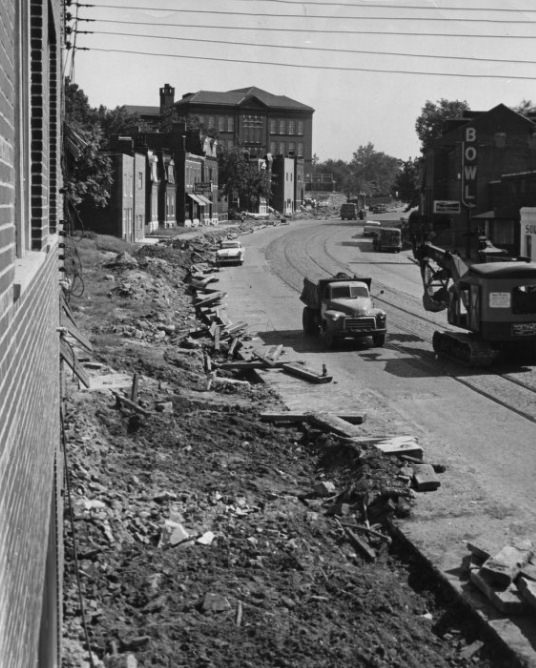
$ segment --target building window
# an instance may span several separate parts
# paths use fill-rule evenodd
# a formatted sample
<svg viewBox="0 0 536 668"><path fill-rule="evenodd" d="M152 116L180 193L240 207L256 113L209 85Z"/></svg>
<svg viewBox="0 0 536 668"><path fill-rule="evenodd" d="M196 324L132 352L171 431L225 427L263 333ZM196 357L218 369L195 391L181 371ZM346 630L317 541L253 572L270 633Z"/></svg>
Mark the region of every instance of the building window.
<svg viewBox="0 0 536 668"><path fill-rule="evenodd" d="M138 174L138 190L144 189L143 188L143 172L139 171Z"/></svg>
<svg viewBox="0 0 536 668"><path fill-rule="evenodd" d="M298 157L302 157L304 156L303 149L303 143L299 142L297 145L297 155Z"/></svg>
<svg viewBox="0 0 536 668"><path fill-rule="evenodd" d="M293 135L296 134L296 125L295 120L290 120L289 118L288 123L288 133L289 135Z"/></svg>
<svg viewBox="0 0 536 668"><path fill-rule="evenodd" d="M167 170L168 174L168 182L172 184L175 182L174 175L173 165L169 165Z"/></svg>
<svg viewBox="0 0 536 668"><path fill-rule="evenodd" d="M211 129L215 127L214 117L209 116L208 119L208 129Z"/></svg>
<svg viewBox="0 0 536 668"><path fill-rule="evenodd" d="M281 155L285 155L285 144L284 142L280 142L279 145L279 154Z"/></svg>
<svg viewBox="0 0 536 668"><path fill-rule="evenodd" d="M299 135L303 135L304 133L304 124L303 120L298 120L297 125L297 134Z"/></svg>
<svg viewBox="0 0 536 668"><path fill-rule="evenodd" d="M270 152L272 156L276 154L277 146L276 142L270 142Z"/></svg>
<svg viewBox="0 0 536 668"><path fill-rule="evenodd" d="M234 132L234 119L232 116L228 116L230 117L227 117L227 132Z"/></svg>
<svg viewBox="0 0 536 668"><path fill-rule="evenodd" d="M288 147L288 154L294 156L295 154L296 148L296 144L293 142L289 142Z"/></svg>
<svg viewBox="0 0 536 668"><path fill-rule="evenodd" d="M280 119L279 122L279 134L283 135L286 131L286 124L284 119Z"/></svg>
<svg viewBox="0 0 536 668"><path fill-rule="evenodd" d="M200 125L204 125L205 120L203 115L198 115L198 121Z"/></svg>
<svg viewBox="0 0 536 668"><path fill-rule="evenodd" d="M223 116L218 116L218 131L220 132L224 132L225 130L225 117Z"/></svg>
<svg viewBox="0 0 536 668"><path fill-rule="evenodd" d="M276 120L272 118L273 119L270 119L269 127L269 131L272 135L277 133L276 128Z"/></svg>

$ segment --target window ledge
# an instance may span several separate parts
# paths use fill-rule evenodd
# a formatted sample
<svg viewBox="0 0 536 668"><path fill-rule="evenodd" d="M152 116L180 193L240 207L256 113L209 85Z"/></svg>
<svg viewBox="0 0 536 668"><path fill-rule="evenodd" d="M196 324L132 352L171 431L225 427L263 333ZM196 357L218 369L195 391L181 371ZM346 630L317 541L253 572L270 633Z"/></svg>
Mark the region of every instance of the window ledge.
<svg viewBox="0 0 536 668"><path fill-rule="evenodd" d="M16 259L13 287L13 301L17 302L27 290L51 251L57 247L58 243L58 235L50 235L48 244L43 251L26 251L23 257Z"/></svg>

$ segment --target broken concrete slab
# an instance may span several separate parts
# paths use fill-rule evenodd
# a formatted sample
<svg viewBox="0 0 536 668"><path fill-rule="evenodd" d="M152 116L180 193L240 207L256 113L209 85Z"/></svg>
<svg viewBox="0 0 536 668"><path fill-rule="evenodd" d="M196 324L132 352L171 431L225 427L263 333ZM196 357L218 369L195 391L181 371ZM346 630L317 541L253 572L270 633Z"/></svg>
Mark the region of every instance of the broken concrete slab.
<svg viewBox="0 0 536 668"><path fill-rule="evenodd" d="M441 483L436 474L432 465L422 463L424 464L413 464L413 483L416 491L435 491L441 484Z"/></svg>
<svg viewBox="0 0 536 668"><path fill-rule="evenodd" d="M503 589L498 587L481 568L472 568L470 571L470 580L488 599L501 612L506 615L526 615L529 611L529 605L523 598L516 586L510 584L507 588Z"/></svg>
<svg viewBox="0 0 536 668"><path fill-rule="evenodd" d="M499 586L505 588L512 582L519 573L522 567L528 563L533 553L533 549L521 549L512 545L507 545L494 555L486 560L482 566L482 570L490 579L493 582Z"/></svg>

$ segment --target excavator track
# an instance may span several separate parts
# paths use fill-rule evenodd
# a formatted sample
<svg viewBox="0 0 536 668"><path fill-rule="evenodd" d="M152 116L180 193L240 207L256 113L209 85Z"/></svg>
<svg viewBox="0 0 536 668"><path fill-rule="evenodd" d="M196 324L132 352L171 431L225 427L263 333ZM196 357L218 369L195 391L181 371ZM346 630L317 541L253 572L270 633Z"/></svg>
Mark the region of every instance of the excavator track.
<svg viewBox="0 0 536 668"><path fill-rule="evenodd" d="M491 366L499 355L499 351L485 342L470 334L457 333L451 332L441 332L435 331L432 340L434 352L439 356L448 358L461 363L467 366L483 368Z"/></svg>

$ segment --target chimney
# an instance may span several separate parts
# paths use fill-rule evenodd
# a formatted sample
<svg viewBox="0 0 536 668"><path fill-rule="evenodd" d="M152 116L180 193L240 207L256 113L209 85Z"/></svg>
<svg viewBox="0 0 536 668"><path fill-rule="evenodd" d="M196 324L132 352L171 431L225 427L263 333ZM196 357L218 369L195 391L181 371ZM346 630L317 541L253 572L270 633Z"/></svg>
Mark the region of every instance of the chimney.
<svg viewBox="0 0 536 668"><path fill-rule="evenodd" d="M167 83L162 87L160 89L160 116L164 115L174 104L175 89Z"/></svg>

